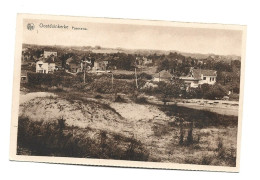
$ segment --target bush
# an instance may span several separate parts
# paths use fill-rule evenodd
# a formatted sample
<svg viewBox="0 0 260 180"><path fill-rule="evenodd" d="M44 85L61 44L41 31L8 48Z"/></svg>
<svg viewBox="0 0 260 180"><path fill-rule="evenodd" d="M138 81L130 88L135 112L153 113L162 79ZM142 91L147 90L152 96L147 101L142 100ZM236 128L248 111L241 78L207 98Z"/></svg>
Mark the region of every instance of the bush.
<svg viewBox="0 0 260 180"><path fill-rule="evenodd" d="M152 75L150 75L146 73L140 73L142 74L138 74L138 78L149 80L151 80L153 78Z"/></svg>
<svg viewBox="0 0 260 180"><path fill-rule="evenodd" d="M238 101L239 101L239 94L236 94L234 93L229 95L229 100Z"/></svg>
<svg viewBox="0 0 260 180"><path fill-rule="evenodd" d="M96 95L95 98L98 99L102 99L104 97L100 95Z"/></svg>
<svg viewBox="0 0 260 180"><path fill-rule="evenodd" d="M147 104L148 102L146 97L142 96L138 97L135 99L135 101L136 103L141 104Z"/></svg>
<svg viewBox="0 0 260 180"><path fill-rule="evenodd" d="M82 90L86 88L87 84L83 83L76 83L71 86L74 88L80 90Z"/></svg>
<svg viewBox="0 0 260 180"><path fill-rule="evenodd" d="M126 101L124 98L119 95L117 95L115 99L115 102L118 102L125 103Z"/></svg>
<svg viewBox="0 0 260 180"><path fill-rule="evenodd" d="M135 77L135 75L133 74L114 74L114 78L117 79L134 79Z"/></svg>

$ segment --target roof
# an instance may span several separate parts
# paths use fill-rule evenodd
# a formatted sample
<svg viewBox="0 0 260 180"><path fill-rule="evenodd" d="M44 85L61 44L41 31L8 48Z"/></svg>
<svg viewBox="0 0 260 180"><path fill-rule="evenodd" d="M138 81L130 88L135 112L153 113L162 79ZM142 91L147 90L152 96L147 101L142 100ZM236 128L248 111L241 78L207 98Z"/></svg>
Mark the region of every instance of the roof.
<svg viewBox="0 0 260 180"><path fill-rule="evenodd" d="M211 70L199 69L193 69L192 72L194 78L197 79L201 79L201 74L204 76L217 76L217 72L215 70Z"/></svg>
<svg viewBox="0 0 260 180"><path fill-rule="evenodd" d="M160 78L171 79L172 77L172 76L168 71L164 70L160 71L160 72L155 74L154 76L155 78L159 78L160 76Z"/></svg>

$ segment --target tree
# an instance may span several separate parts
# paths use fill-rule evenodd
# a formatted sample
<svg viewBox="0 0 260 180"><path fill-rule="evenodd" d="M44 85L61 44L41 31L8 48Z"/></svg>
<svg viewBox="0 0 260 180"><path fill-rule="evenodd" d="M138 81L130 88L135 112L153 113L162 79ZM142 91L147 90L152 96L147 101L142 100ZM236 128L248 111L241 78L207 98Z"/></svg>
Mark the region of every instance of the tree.
<svg viewBox="0 0 260 180"><path fill-rule="evenodd" d="M158 88L160 91L162 95L162 100L164 103L165 106L168 101L169 103L169 98L173 98L172 97L176 98L180 97L180 96L183 92L184 88L185 90L185 85L182 80L175 80L174 82L168 83L162 81L158 83Z"/></svg>

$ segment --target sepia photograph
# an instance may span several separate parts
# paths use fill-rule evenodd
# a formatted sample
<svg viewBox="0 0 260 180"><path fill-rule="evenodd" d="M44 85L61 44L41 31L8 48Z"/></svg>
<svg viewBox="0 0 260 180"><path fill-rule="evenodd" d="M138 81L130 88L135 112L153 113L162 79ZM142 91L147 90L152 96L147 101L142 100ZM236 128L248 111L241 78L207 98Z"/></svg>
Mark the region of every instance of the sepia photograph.
<svg viewBox="0 0 260 180"><path fill-rule="evenodd" d="M231 25L120 19L78 17L24 14L17 15L15 61L14 74L10 153L10 160L90 165L169 169L203 170L216 171L238 172L239 168L244 76L246 26L238 25Z"/></svg>

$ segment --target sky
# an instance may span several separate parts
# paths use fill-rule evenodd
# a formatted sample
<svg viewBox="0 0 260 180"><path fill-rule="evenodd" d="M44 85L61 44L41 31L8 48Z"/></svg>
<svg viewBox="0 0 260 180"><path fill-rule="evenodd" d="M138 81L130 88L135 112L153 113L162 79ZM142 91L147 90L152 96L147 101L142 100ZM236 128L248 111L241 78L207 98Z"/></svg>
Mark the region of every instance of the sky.
<svg viewBox="0 0 260 180"><path fill-rule="evenodd" d="M113 48L142 49L165 50L173 50L191 53L199 53L206 54L210 53L222 55L241 55L242 41L242 31L238 30L220 29L196 28L187 27L146 25L101 23L91 22L62 21L44 20L28 20L24 20L23 43L43 45L54 45L77 46L94 46L98 45L102 47ZM45 25L51 24L68 25L69 29L47 28L40 28L41 23ZM27 30L27 23L33 23L36 27L32 30ZM74 27L87 28L87 30L72 30L72 26Z"/></svg>

